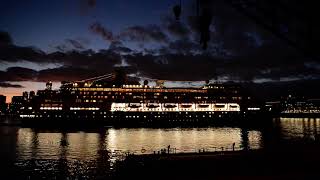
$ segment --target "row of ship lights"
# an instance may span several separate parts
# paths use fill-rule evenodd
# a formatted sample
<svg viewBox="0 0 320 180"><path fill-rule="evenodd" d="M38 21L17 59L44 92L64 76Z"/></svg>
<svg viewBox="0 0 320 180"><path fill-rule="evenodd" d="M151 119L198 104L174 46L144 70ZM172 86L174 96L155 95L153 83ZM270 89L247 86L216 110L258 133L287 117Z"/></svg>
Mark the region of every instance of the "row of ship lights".
<svg viewBox="0 0 320 180"><path fill-rule="evenodd" d="M121 87L126 88L148 88L151 86L145 85L124 85ZM218 88L224 89L223 85L222 87L216 86L204 86L203 89L220 89ZM88 83L85 83L84 86L87 87L91 87L92 84ZM78 83L73 83L73 86L76 87L78 86ZM102 87L102 85L100 84L96 84L97 87ZM160 88L159 86L155 86L155 88ZM115 87L115 85L112 86Z"/></svg>
<svg viewBox="0 0 320 180"><path fill-rule="evenodd" d="M87 108L81 107L82 108L78 107L70 107L70 110L94 110L92 111L96 110L100 110L100 108L96 107L91 107ZM40 107L40 110L62 110L62 107ZM255 111L260 110L260 108L246 108L250 111ZM28 107L29 110L32 110L32 107ZM156 108L150 108L153 110L158 109ZM177 109L175 108L166 108L169 109ZM114 108L118 108L122 109L123 108L117 107ZM20 108L23 109L24 109L24 107ZM203 109L207 109L209 108L205 108Z"/></svg>
<svg viewBox="0 0 320 180"><path fill-rule="evenodd" d="M121 87L126 88L147 88L150 86L146 85L124 85ZM85 83L84 86L87 87L91 87L92 84L88 83ZM79 84L77 83L73 83L73 84L74 87L78 87ZM100 84L96 84L96 87L102 87L102 85ZM113 87L116 87L114 84Z"/></svg>

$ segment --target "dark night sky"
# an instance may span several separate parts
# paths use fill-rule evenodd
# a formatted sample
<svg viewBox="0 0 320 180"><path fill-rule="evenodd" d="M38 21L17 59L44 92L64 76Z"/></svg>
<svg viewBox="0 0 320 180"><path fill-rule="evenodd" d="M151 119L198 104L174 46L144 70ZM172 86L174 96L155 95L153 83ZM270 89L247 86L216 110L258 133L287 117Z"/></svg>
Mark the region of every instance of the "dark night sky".
<svg viewBox="0 0 320 180"><path fill-rule="evenodd" d="M183 0L181 21L176 21L171 11L172 6L176 4L178 0L57 0L53 1L33 0L26 1L8 0L1 0L0 10L0 93L8 96L19 95L22 91L42 89L45 81L53 80L58 87L60 80L78 80L111 72L115 66L124 66L131 75L142 78L174 80L167 85L199 85L205 79L224 81L242 81L255 83L318 80L320 76L320 65L318 61L306 57L251 21L223 3L218 3L212 8L214 15L210 30L211 39L207 50L203 50L199 43L199 35L194 28L193 16L196 12L193 0ZM195 81L191 83L172 82L176 80Z"/></svg>

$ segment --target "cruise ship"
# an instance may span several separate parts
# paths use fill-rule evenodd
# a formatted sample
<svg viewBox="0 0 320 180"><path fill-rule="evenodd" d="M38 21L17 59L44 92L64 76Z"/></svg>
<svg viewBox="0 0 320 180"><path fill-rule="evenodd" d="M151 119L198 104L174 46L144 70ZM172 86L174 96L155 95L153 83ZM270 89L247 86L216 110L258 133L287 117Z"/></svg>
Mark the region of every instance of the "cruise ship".
<svg viewBox="0 0 320 180"><path fill-rule="evenodd" d="M164 87L165 80L157 80L154 86L148 85L148 81L141 82L130 80L125 76L113 73L93 78L74 82L62 82L59 90L52 90L52 82L47 82L45 90L40 90L36 93L32 92L29 93L25 92L23 96L25 100L18 113L23 124L68 124L79 125L96 124L106 126L163 126L190 125L195 126L215 124L238 119L247 113L260 111L260 108L252 105L250 96L243 92L240 85L233 83L210 83L206 82L203 86L195 88L178 87Z"/></svg>

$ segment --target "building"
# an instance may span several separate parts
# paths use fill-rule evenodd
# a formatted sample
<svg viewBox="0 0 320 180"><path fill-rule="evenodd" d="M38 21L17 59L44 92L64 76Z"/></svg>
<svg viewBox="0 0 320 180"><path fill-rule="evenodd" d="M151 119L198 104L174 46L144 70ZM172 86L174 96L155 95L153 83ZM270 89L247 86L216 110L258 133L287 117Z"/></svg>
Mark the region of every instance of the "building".
<svg viewBox="0 0 320 180"><path fill-rule="evenodd" d="M6 96L2 95L0 95L0 114L5 114L7 111Z"/></svg>
<svg viewBox="0 0 320 180"><path fill-rule="evenodd" d="M11 114L17 114L21 113L21 108L27 103L25 103L26 101L23 96L13 96L11 102L9 106L9 110Z"/></svg>

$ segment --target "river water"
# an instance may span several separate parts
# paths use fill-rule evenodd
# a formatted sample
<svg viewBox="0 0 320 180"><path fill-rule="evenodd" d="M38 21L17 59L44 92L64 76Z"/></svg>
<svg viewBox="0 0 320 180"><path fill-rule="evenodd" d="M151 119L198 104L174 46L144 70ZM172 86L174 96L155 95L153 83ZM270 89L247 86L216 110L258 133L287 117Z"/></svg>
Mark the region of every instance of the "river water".
<svg viewBox="0 0 320 180"><path fill-rule="evenodd" d="M74 179L89 179L108 176L113 169L116 161L124 158L125 153L145 154L156 153L161 149L169 146L177 152L186 152L211 151L232 150L233 142L236 150L245 149L259 149L270 143L264 141L273 141L267 138L272 134L277 134L273 139L281 139L289 141L292 139L303 139L316 140L320 131L320 119L298 118L283 118L273 120L272 128L267 130L255 129L248 129L233 127L188 128L153 129L149 128L118 129L110 128L86 131L44 130L4 126L0 127L0 146L1 168L7 171L6 175L17 178L24 179L32 178L55 179L65 178Z"/></svg>

